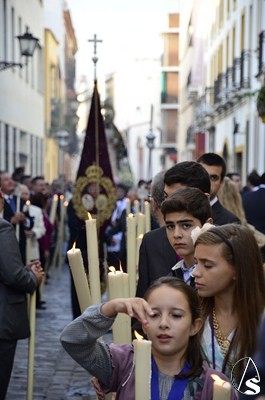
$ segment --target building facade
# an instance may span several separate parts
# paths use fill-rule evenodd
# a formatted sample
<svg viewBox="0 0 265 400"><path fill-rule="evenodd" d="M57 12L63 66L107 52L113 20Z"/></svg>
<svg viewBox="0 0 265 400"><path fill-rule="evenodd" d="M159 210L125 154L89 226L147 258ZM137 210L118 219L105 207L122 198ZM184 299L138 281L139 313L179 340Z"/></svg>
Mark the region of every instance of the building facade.
<svg viewBox="0 0 265 400"><path fill-rule="evenodd" d="M182 122L179 137L181 141L182 157L186 157L189 146L191 150L189 156L196 159L197 152L212 151L218 153L226 160L228 171L235 171L240 173L245 181L248 173L255 168L261 174L265 169L265 126L262 122L257 112L256 101L257 93L264 84L265 48L265 1L251 0L201 0L199 17L196 8L198 2L193 2L190 12L190 17L193 39L190 52L192 56L189 69L190 75L181 82L186 89L185 98L189 97L190 117L188 129ZM183 40L190 33L187 29L181 31ZM203 66L201 73L196 72L195 66ZM185 108L183 99L181 110ZM208 22L203 24L203 19Z"/></svg>
<svg viewBox="0 0 265 400"><path fill-rule="evenodd" d="M44 55L44 36L43 23L44 9L43 2L38 0L29 0L26 7L18 0L0 0L0 62L23 63L22 69L17 66L0 71L0 169L12 172L19 166L25 166L25 174L37 175L43 173L44 159L43 155L44 143L44 67L43 61ZM20 56L19 45L16 36L24 34L27 30L35 37L39 39L39 41L32 58L28 59L27 66L25 58Z"/></svg>

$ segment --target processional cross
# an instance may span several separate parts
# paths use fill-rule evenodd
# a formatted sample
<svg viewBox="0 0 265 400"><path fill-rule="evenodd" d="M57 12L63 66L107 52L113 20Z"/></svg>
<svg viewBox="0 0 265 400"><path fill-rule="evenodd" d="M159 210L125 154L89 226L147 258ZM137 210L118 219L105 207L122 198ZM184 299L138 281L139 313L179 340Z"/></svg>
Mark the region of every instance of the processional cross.
<svg viewBox="0 0 265 400"><path fill-rule="evenodd" d="M87 41L95 43L94 44L94 55L92 59L92 60L94 64L94 81L98 80L97 79L96 72L96 65L98 60L97 53L97 43L99 43L103 41L99 39L97 39L97 35L95 34L94 33L94 38Z"/></svg>

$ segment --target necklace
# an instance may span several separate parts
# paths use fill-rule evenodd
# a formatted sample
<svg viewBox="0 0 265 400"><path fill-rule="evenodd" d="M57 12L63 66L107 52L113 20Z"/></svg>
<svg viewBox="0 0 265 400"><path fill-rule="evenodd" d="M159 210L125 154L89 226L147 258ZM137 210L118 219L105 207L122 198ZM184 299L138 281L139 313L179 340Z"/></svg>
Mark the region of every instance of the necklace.
<svg viewBox="0 0 265 400"><path fill-rule="evenodd" d="M230 346L231 341L226 337L223 334L221 330L216 316L215 309L214 307L213 310L213 324L215 336L220 347L223 355L225 357L227 353Z"/></svg>
<svg viewBox="0 0 265 400"><path fill-rule="evenodd" d="M234 357L231 356L233 342L235 337L236 331L233 334L231 341L225 337L224 336L221 331L220 328L218 321L216 317L215 309L213 308L211 314L210 312L209 321L211 328L211 334L212 354L212 358L213 366L214 370L216 368L215 347L215 343L214 338L216 338L216 340L219 346L224 357L222 368L222 372L225 373L227 365L230 370L232 370Z"/></svg>

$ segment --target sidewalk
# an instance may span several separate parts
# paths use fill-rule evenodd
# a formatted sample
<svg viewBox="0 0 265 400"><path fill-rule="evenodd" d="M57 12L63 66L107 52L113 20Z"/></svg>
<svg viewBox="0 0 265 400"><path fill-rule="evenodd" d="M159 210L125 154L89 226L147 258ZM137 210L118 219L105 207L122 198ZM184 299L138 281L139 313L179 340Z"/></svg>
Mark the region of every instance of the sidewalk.
<svg viewBox="0 0 265 400"><path fill-rule="evenodd" d="M35 355L34 382L34 391L33 400L47 399L48 400L95 400L96 398L94 389L90 385L91 376L72 359L68 355L61 346L59 339L60 334L63 329L72 319L70 293L70 279L68 266L63 266L60 278L56 267L54 275L44 287L42 299L46 301L47 310L36 310L36 332ZM27 372L28 340L19 340L17 348L13 371L6 400L27 400Z"/></svg>

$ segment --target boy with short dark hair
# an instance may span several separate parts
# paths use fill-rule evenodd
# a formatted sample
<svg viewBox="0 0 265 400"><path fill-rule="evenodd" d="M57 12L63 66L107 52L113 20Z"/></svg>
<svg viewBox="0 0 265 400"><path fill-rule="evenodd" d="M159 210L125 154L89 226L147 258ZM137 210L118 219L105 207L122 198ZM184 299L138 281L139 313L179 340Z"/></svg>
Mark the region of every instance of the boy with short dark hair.
<svg viewBox="0 0 265 400"><path fill-rule="evenodd" d="M202 192L199 189L191 187L185 187L187 188L180 189L174 194L168 198L162 203L161 210L164 216L168 240L178 255L183 258L171 269L172 274L183 280L189 285L194 286L194 280L192 276L192 272L195 267L194 262L194 247L191 235L192 230L197 226L201 228L206 223L212 223L211 212L211 208L208 197Z"/></svg>

